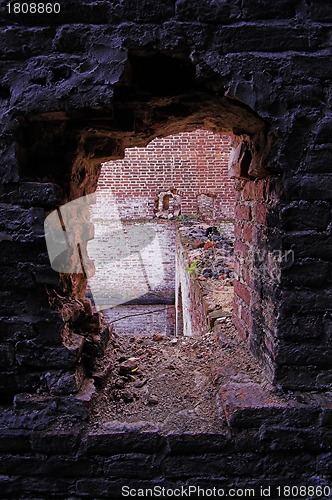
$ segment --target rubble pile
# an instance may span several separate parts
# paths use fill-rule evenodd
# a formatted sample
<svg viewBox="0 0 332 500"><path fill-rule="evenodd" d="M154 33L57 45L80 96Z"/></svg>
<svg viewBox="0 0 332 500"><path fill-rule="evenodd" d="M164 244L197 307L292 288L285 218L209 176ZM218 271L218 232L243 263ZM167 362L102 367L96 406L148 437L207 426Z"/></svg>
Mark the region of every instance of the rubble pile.
<svg viewBox="0 0 332 500"><path fill-rule="evenodd" d="M197 222L187 221L186 224L179 227L180 235L185 239L188 252L189 264L194 265L196 276L202 281L207 279L222 280L225 285L232 285L234 276L234 244L233 223L224 223L211 226L211 225L201 222Z"/></svg>
<svg viewBox="0 0 332 500"><path fill-rule="evenodd" d="M151 422L163 431L199 431L210 432L225 426L225 421L218 409L216 398L220 385L230 380L245 381L249 378L259 383L261 379L261 374L244 344L238 337L230 318L218 318L215 323L214 328L199 338L187 337L175 337L159 335L129 336L115 336L113 343L113 352L109 360L110 372L107 383L94 400L90 424L93 429L107 426L111 421L132 422L146 421Z"/></svg>

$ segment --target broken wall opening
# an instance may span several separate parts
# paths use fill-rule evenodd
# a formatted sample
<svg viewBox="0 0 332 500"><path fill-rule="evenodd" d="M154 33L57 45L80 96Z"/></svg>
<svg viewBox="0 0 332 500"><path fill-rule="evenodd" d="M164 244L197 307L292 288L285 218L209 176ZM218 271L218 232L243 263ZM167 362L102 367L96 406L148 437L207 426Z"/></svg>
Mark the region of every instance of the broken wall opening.
<svg viewBox="0 0 332 500"><path fill-rule="evenodd" d="M17 137L17 148L22 180L26 183L40 181L40 175L44 174L43 181L58 194L50 201L42 202L40 216L47 214L59 206L93 193L96 189L102 162L123 158L125 149L145 146L157 137L165 137L179 133L188 133L200 129L230 136L233 142L233 154L230 161L232 175L242 183L241 165L244 160L247 167L248 150L251 160L248 170L248 187L244 187L243 193L254 193L252 198L242 198L240 212L251 213L256 217L255 207L257 203L258 184L252 180L261 178L261 186L265 185L266 171L264 167L264 160L269 150L269 138L268 125L248 107L232 98L203 87L195 83L194 72L186 70L188 63L183 64L183 59L175 57L171 64L173 69L172 78L177 78L177 70L180 66L188 75L188 79L184 79L186 90L173 86L168 95L160 95L155 88L144 88L142 80L135 75L137 65L144 64L154 73L154 58L149 55L136 54L129 57L127 69L115 92L114 113L110 114L108 109L93 109L75 113L65 112L55 112L21 117ZM49 359L44 350L43 361L31 387L32 392L38 389L68 394L78 392L86 380L94 378L94 364L105 352L109 335L100 315L91 311L91 302L85 297L87 277L93 275L93 264L89 258L87 250L88 241L93 239L93 226L85 219L83 226L79 223L75 231L75 245L68 250L69 260L77 257L77 242L80 250L80 260L85 262L84 273L61 273L58 277L54 274L44 282L38 292L46 315L49 304L61 318L56 343L64 353L71 352L67 371ZM242 310L247 312L247 319L236 311L237 327L241 335L246 338L256 355L267 368L273 367L274 350L260 342L254 343L258 336L251 323L252 319L250 305L253 289L248 275L243 274L240 285L234 287ZM25 374L38 349L31 350L28 342L21 365L17 369L17 373ZM54 150L63 168L57 170L52 159ZM260 316L264 313L258 309L254 321L260 329ZM242 303L241 293L244 287L248 298L246 303ZM154 215L156 192L149 208ZM181 195L181 214L186 209ZM28 140L32 133L36 136L34 143ZM263 219L259 223L264 232L265 223ZM252 231L256 222L252 219L250 226ZM166 185L166 192L174 187ZM48 376L50 369L53 375L51 380ZM60 382L57 378L60 370ZM254 263L251 274L255 271ZM243 268L248 269L247 262Z"/></svg>
<svg viewBox="0 0 332 500"><path fill-rule="evenodd" d="M134 148L125 150L125 159L103 163L96 193L96 204L92 206L91 220L95 227L95 238L88 245L89 256L95 261L96 273L89 281L89 292L99 310L103 310L108 321L115 321L114 328L117 333L138 334L145 330L153 334L171 334L175 332L174 324L175 318L174 310L178 264L176 231L182 225L199 227L198 231L191 230L191 237L196 238L195 249L202 257L200 280L209 278L222 279L227 270L217 269L217 262L212 262L214 273L204 267L204 253L218 254L217 246L227 245L225 227L232 233L235 199L234 180L228 176L229 155L232 148L230 138L205 130L197 130L153 140L146 148ZM150 250L150 256L145 253L139 257L140 266L135 253L112 262L114 247L113 239L118 236L113 227L129 235L133 224L144 232L147 228L155 231L157 242ZM212 200L215 208L213 214L206 206L196 203L202 196ZM113 304L120 285L124 290L122 304ZM223 224L221 236L214 224ZM193 333L189 334L202 334L201 329ZM184 269L191 262L182 263ZM215 231L207 232L210 225ZM177 332L184 330L178 325ZM208 252L209 245L213 251ZM186 300L185 309L189 305Z"/></svg>

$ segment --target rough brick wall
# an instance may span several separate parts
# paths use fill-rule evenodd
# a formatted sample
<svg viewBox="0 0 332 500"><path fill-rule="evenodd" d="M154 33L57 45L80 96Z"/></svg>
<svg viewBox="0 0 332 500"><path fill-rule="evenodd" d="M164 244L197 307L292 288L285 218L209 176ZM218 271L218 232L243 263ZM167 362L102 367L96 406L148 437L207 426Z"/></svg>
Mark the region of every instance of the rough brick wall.
<svg viewBox="0 0 332 500"><path fill-rule="evenodd" d="M115 196L121 218L150 218L154 216L155 202L159 193L175 189L181 198L181 215L191 215L199 212L211 219L211 214L205 212L199 201L200 195L206 195L212 198L214 217L219 218L233 218L235 199L234 181L228 176L228 160L231 148L229 137L220 135L206 130L197 130L190 133L182 133L168 137L155 139L145 148L133 148L125 150L125 159L105 163L102 168L98 183L97 191L110 192Z"/></svg>
<svg viewBox="0 0 332 500"><path fill-rule="evenodd" d="M135 303L156 304L174 303L175 278L175 224L167 221L148 222L137 226L134 221L127 221L119 226L118 231L127 231L134 227L140 227L140 234L145 235L145 230L150 232L152 241L142 249L140 253L132 253L122 258L113 259L114 253L112 230L112 225L107 218L97 219L95 212L91 219L95 224L95 237L88 245L89 256L94 260L95 268L94 276L88 280L89 285L95 304L100 310L130 301ZM124 297L117 302L116 298L119 292ZM107 205L103 203L103 210L107 210Z"/></svg>

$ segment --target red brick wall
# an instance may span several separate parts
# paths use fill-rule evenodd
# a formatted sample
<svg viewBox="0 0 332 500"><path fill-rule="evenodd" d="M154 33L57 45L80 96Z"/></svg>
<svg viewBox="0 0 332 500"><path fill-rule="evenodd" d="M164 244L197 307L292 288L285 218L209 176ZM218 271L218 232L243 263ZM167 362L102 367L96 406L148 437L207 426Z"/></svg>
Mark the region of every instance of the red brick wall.
<svg viewBox="0 0 332 500"><path fill-rule="evenodd" d="M265 230L267 213L269 206L267 198L269 179L261 179L247 182L242 190L238 192L237 204L235 210L235 217L236 221L234 230L235 238L234 250L235 256L235 269L233 315L233 321L241 337L248 340L254 352L261 351L261 357L267 357L266 366L270 366L267 359L273 354L273 346L269 344L270 338L267 332L273 327L277 314L275 300L272 292L271 283L278 278L278 255L273 252L267 251L264 245L267 237ZM260 326L266 329L266 336L263 340L254 335ZM266 324L262 323L262 316ZM262 296L264 292L264 302Z"/></svg>
<svg viewBox="0 0 332 500"><path fill-rule="evenodd" d="M186 215L196 214L198 210L197 197L201 194L214 195L214 208L216 217L232 218L233 214L235 199L234 181L228 178L228 159L231 149L229 137L219 135L207 130L197 130L190 133L183 133L154 140L144 148L136 148L125 149L125 159L107 162L103 165L98 184L97 192L110 190L116 197L120 218L150 218L154 216L154 203L159 193L173 189L181 196L181 213Z"/></svg>

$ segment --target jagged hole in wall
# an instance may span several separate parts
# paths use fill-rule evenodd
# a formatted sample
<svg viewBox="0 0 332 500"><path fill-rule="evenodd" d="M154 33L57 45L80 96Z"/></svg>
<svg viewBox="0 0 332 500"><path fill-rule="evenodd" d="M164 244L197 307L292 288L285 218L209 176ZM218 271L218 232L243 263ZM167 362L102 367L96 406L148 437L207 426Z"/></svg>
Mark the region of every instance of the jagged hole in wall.
<svg viewBox="0 0 332 500"><path fill-rule="evenodd" d="M96 203L92 208L91 216L95 229L95 237L88 245L89 256L95 261L96 273L88 282L88 295L93 298L96 308L103 311L108 321L113 324L116 333L126 335L175 335L198 336L207 332L218 318L230 317L232 305L234 268L233 263L233 215L235 199L234 180L228 176L228 162L231 149L230 138L208 130L199 129L155 139L146 146L126 149L124 159L110 161L102 165L96 193Z"/></svg>

